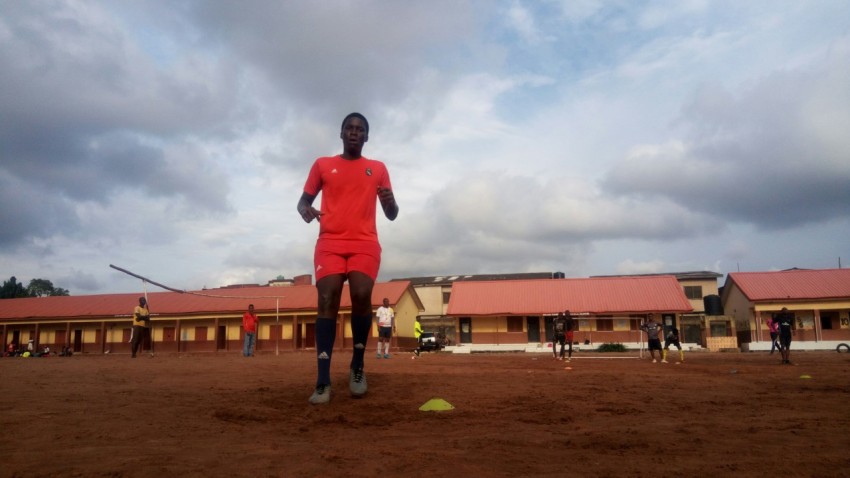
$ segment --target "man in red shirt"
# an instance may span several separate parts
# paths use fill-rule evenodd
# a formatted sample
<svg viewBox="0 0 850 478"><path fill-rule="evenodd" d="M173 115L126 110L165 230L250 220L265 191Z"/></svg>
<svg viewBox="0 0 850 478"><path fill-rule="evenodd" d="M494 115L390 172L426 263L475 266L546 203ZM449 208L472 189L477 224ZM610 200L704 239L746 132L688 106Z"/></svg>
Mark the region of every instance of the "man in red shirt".
<svg viewBox="0 0 850 478"><path fill-rule="evenodd" d="M318 312L316 322L316 342L318 375L315 389L308 402L314 404L329 403L331 391L330 366L336 331L336 323L344 281L348 280L352 306L351 321L354 348L349 375L349 388L353 397L361 397L367 393L367 383L363 370L365 349L372 322L371 294L380 267L381 251L376 228L376 202L379 201L386 217L392 221L397 217L399 209L394 197L388 171L383 163L362 156L362 148L368 140L369 123L361 113L350 113L343 121L340 135L343 145L343 154L331 157L321 157L314 162L297 205L298 214L309 224L315 218L319 223L319 235L314 254L314 267L318 297ZM322 194L321 211L311 205L321 190Z"/></svg>
<svg viewBox="0 0 850 478"><path fill-rule="evenodd" d="M256 343L257 330L258 322L258 318L254 311L254 304L249 304L248 311L243 314L243 324L242 322L244 333L243 356L248 357L253 357Z"/></svg>

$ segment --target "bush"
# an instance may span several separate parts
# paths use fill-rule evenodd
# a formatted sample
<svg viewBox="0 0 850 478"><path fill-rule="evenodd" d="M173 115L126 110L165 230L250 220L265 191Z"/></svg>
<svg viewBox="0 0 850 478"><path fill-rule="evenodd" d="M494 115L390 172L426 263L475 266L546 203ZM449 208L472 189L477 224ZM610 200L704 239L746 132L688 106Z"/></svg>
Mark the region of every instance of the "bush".
<svg viewBox="0 0 850 478"><path fill-rule="evenodd" d="M603 343L597 348L597 352L626 352L627 348L623 344L619 343Z"/></svg>

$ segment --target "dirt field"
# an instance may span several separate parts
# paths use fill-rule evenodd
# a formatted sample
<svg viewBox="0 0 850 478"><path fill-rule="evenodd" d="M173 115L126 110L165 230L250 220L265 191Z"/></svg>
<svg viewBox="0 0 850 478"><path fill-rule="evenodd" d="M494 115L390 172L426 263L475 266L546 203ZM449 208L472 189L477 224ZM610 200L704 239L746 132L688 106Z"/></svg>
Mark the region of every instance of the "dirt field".
<svg viewBox="0 0 850 478"><path fill-rule="evenodd" d="M688 353L685 364L654 364L638 359L601 359L587 351L568 364L544 355L516 354L486 355L427 354L413 361L408 354L396 354L388 361L367 354L368 396L360 400L349 398L346 380L350 353L338 352L334 357L335 394L330 406L311 406L306 402L314 383L315 355L306 352L244 358L238 355L146 356L134 360L122 355L0 359L0 475L15 477L56 476L102 477L335 476L367 477L662 476L848 476L850 472L850 355L824 352L797 353L794 366L781 366L777 355ZM457 408L446 412L421 412L417 408L433 397L442 397Z"/></svg>

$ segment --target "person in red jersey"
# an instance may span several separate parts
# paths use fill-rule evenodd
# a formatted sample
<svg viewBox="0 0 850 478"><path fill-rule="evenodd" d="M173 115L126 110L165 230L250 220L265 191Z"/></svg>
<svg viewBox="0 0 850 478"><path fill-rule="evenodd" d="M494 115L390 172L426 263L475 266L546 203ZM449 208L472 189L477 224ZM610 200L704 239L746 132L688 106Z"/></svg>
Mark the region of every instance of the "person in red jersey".
<svg viewBox="0 0 850 478"><path fill-rule="evenodd" d="M243 353L243 357L253 357L255 349L258 329L258 317L255 312L253 304L249 304L248 310L243 315L243 319L242 323L244 332Z"/></svg>
<svg viewBox="0 0 850 478"><path fill-rule="evenodd" d="M363 145L368 141L369 123L361 113L351 113L343 120L340 135L343 145L343 153L337 156L317 158L312 167L297 205L298 214L308 223L316 219L319 223L319 234L314 253L314 270L318 295L318 312L316 322L317 380L314 391L308 400L312 404L329 403L331 392L330 367L336 332L336 323L344 282L348 280L352 306L351 321L354 349L349 372L349 388L353 397L363 397L367 391L367 382L363 371L365 350L372 323L371 294L380 267L381 252L376 225L377 202L381 204L384 215L394 221L400 211L393 193L388 171L383 163L362 156ZM313 208L313 202L322 191L321 209Z"/></svg>

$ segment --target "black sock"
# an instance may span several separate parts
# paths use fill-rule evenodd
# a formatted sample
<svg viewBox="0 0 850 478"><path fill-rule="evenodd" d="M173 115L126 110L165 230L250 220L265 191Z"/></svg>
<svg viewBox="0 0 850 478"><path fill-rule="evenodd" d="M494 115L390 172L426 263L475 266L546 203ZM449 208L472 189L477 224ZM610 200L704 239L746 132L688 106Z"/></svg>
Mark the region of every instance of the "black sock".
<svg viewBox="0 0 850 478"><path fill-rule="evenodd" d="M356 316L351 316L351 323L352 335L354 343L354 347L351 365L351 369L362 369L364 365L364 356L368 339L372 326L372 315L358 317Z"/></svg>
<svg viewBox="0 0 850 478"><path fill-rule="evenodd" d="M328 385L331 383L330 378L330 368L332 355L336 332L336 320L325 318L316 318L316 339L317 361L318 368L317 385Z"/></svg>

